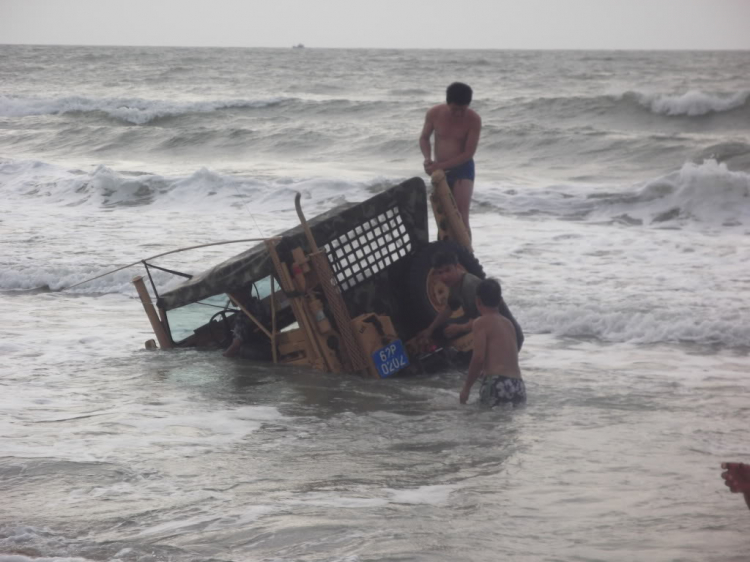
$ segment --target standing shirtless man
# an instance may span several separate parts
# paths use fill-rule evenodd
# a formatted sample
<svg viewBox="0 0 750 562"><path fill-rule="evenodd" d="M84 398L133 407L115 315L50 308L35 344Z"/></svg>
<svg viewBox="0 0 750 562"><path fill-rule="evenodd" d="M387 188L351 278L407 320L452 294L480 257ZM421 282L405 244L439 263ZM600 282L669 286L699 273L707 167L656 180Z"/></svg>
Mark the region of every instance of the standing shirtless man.
<svg viewBox="0 0 750 562"><path fill-rule="evenodd" d="M472 89L464 83L456 82L448 87L446 93L446 103L435 106L428 110L419 142L421 151L424 157L424 168L426 173L430 175L437 170L444 170L459 211L467 228L470 233L469 218L469 211L474 184L475 170L473 158L477 148L481 127L481 117L468 107L472 99ZM435 136L435 159L433 160L430 138L434 130Z"/></svg>

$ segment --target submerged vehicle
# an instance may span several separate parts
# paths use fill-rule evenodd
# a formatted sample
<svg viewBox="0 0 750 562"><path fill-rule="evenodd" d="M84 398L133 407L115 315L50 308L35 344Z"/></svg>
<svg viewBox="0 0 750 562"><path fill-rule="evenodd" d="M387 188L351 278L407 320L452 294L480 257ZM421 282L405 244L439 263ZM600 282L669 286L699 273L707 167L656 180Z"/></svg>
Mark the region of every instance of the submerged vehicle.
<svg viewBox="0 0 750 562"><path fill-rule="evenodd" d="M299 193L294 201L301 224L273 238L263 240L255 246L199 274L187 277L186 281L160 294L152 281L155 306L141 276L133 280L161 348L225 349L241 331L242 356L281 364L305 366L329 372L351 372L382 378L404 371L423 370L426 358L436 351L423 349L417 336L438 315L448 291L432 272L432 258L437 252L452 251L458 256L460 268L483 278L484 273L471 248L470 239L442 171L433 173L430 200L437 225L438 240L429 242L427 188L422 178L413 178L388 189L360 203L342 205L307 221L301 209ZM471 351L471 333L452 341L450 346L463 353ZM452 317L459 322L465 313L459 308ZM144 260L146 268L164 269ZM155 341L149 340L145 346L155 348Z"/></svg>

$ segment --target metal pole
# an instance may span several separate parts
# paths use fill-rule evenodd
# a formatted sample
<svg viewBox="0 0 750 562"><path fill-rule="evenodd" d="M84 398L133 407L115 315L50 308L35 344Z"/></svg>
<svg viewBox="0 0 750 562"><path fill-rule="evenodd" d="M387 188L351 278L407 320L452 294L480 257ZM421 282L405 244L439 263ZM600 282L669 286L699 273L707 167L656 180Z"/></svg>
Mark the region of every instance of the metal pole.
<svg viewBox="0 0 750 562"><path fill-rule="evenodd" d="M235 305L266 335L269 339L273 339L272 335L255 316L251 313L246 308L237 297L230 293L227 294Z"/></svg>
<svg viewBox="0 0 750 562"><path fill-rule="evenodd" d="M303 302L303 299L298 296L290 296L290 303L296 319L307 338L307 348L313 368L320 361L323 367L331 372L331 367L326 359L325 355L320 348L309 319L307 315L306 307ZM267 241L266 244L273 263L276 269L279 279L280 287L287 295L291 295L295 293L295 288L285 264L281 262L280 258L276 249L274 241Z"/></svg>
<svg viewBox="0 0 750 562"><path fill-rule="evenodd" d="M163 349L171 349L173 346L171 341L158 316L142 277L137 275L132 281L136 289L160 346Z"/></svg>
<svg viewBox="0 0 750 562"><path fill-rule="evenodd" d="M271 319L272 323L271 332L272 336L271 338L272 352L273 362L276 363L278 362L277 357L276 338L277 334L276 329L276 316L275 293L275 277L271 274Z"/></svg>
<svg viewBox="0 0 750 562"><path fill-rule="evenodd" d="M297 213L311 248L310 259L312 265L315 270L335 319L343 344L344 368L358 372L367 368L367 361L353 331L348 309L330 267L327 255L320 250L308 225L301 207L301 194L297 193L295 197L295 205Z"/></svg>

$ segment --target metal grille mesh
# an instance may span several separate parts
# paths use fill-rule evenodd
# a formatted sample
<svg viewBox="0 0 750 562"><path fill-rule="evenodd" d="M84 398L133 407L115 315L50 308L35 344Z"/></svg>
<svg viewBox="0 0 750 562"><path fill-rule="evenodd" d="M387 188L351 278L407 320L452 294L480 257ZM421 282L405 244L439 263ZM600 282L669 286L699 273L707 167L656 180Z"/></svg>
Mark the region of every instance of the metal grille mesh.
<svg viewBox="0 0 750 562"><path fill-rule="evenodd" d="M349 231L324 246L340 289L344 292L356 286L409 254L412 246L410 238L397 207L394 207Z"/></svg>

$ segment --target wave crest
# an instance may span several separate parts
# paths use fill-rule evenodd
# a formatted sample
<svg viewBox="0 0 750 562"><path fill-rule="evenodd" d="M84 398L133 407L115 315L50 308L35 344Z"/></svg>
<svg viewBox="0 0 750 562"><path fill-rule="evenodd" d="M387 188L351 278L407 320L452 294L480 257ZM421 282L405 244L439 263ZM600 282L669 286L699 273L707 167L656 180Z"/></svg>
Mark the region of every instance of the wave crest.
<svg viewBox="0 0 750 562"><path fill-rule="evenodd" d="M722 314L717 311L714 317L697 317L688 311L682 313L671 311L634 312L630 311L603 309L594 305L583 307L568 307L552 310L548 307L529 307L521 318L530 333L548 333L559 337L592 338L608 342L626 342L640 344L669 343L685 343L743 348L750 346L750 329L740 313Z"/></svg>
<svg viewBox="0 0 750 562"><path fill-rule="evenodd" d="M750 90L728 93L709 93L697 90L691 90L681 94L658 93L630 90L623 92L584 96L545 96L533 98L517 98L510 101L515 105L522 103L529 112L553 112L556 118L561 115L576 116L596 116L607 115L613 112L624 112L631 114L649 113L669 117L699 117L714 113L724 113L744 108L750 108ZM506 107L497 107L494 111L502 111Z"/></svg>
<svg viewBox="0 0 750 562"><path fill-rule="evenodd" d="M180 102L157 100L147 100L139 98L90 98L79 96L71 96L59 98L33 98L0 96L0 117L19 117L35 115L58 115L77 112L82 113L102 112L115 119L139 125L145 124L158 119L198 113L210 113L218 110L234 108L261 108L280 104L287 99L280 97L258 100L224 100L193 102Z"/></svg>
<svg viewBox="0 0 750 562"><path fill-rule="evenodd" d="M594 191L577 186L555 186L542 190L504 190L492 189L477 197L477 210L499 211L520 216L547 216L570 220L607 221L633 225L676 226L699 225L733 227L750 224L750 173L729 170L726 164L710 159L699 163L687 162L679 170L654 178L626 191L604 191L600 188Z"/></svg>
<svg viewBox="0 0 750 562"><path fill-rule="evenodd" d="M623 212L632 217L639 217L650 223L661 223L671 221L697 221L710 224L729 226L744 224L750 224L750 174L729 170L725 163L720 163L715 160L707 160L700 164L690 162L683 165L680 170L647 182L630 200L614 204L606 211L611 215Z"/></svg>
<svg viewBox="0 0 750 562"><path fill-rule="evenodd" d="M180 208L244 209L249 202L261 212L275 212L293 209L293 199L296 192L301 192L316 209L326 210L332 206L352 200L360 200L369 196L369 190L380 185L384 178L377 178L367 183L320 177L251 177L222 173L203 167L188 175L170 176L137 172L119 172L101 164L91 171L73 170L36 160L4 160L0 157L0 192L7 198L33 198L44 204L73 207L83 205L113 208L141 206Z"/></svg>
<svg viewBox="0 0 750 562"><path fill-rule="evenodd" d="M730 111L746 105L750 96L750 91L744 91L731 94L711 94L696 90L691 90L681 95L651 94L635 92L627 92L621 97L634 99L641 105L649 109L652 113L673 116L679 116L683 115L692 117L715 113Z"/></svg>

